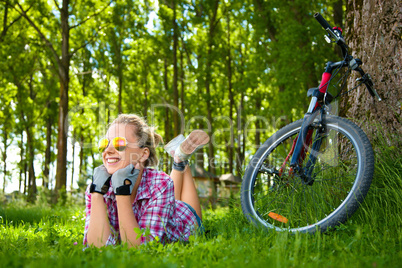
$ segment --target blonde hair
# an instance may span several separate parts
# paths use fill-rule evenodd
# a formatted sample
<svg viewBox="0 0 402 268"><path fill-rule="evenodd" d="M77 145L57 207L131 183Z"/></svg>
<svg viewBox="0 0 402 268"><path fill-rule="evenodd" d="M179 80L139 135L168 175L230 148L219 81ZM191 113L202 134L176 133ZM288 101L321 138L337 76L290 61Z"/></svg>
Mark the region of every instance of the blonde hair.
<svg viewBox="0 0 402 268"><path fill-rule="evenodd" d="M157 166L159 162L156 153L156 147L160 144L158 143L163 143L162 137L159 134L155 133L155 128L147 125L146 120L139 116L134 114L121 114L109 125L118 124L125 124L134 126L134 135L138 138L138 142L140 146L149 148L150 154L144 165L147 166Z"/></svg>

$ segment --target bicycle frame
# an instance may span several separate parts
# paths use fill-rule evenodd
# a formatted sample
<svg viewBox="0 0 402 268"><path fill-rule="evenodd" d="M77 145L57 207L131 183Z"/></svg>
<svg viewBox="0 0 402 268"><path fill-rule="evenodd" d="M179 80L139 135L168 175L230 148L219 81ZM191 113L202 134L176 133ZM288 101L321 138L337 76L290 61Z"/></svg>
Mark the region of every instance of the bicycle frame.
<svg viewBox="0 0 402 268"><path fill-rule="evenodd" d="M337 68L349 66L345 61L336 62L336 63L328 62L325 72L322 75L322 79L320 85L318 89L314 89L308 110L304 117L303 123L298 137L295 141L295 146L294 150L290 164L291 167L297 167L299 163L303 162L306 155L306 150L304 149L309 147L311 143L311 139L312 131L308 129L309 127L317 116L320 109L321 111L321 119L320 124L325 128L325 111L320 103L323 99L325 104L325 98L327 93L327 89L332 76L332 71ZM314 164L316 160L312 159L312 164Z"/></svg>
<svg viewBox="0 0 402 268"><path fill-rule="evenodd" d="M354 58L348 54L348 48L342 36L342 30L338 27L331 28L326 20L317 12L315 17L328 33L326 39L329 43L333 39L341 48L344 60L336 62L328 62L324 71L321 82L318 88L309 89L309 93L312 97L307 111L304 116L302 125L299 134L294 141L292 148L282 166L284 168L291 155L290 168L291 175L295 170L302 177L303 181L310 185L313 183L311 176L316 160L316 154L310 153L308 161L304 171L299 165L305 160L308 148L311 146L313 129L311 127L320 113L320 119L318 122L318 130L314 138L314 142L312 146L312 152L318 152L322 142L321 136L325 133L326 125L325 120L326 110L325 106L331 102L334 98L327 91L329 85L332 77L332 72L336 69L340 69L346 67L358 72L363 77L357 80L361 82L358 86L364 83L371 95L381 101L381 100L374 88L370 76L359 67L362 63L361 59ZM282 167L280 173L282 173Z"/></svg>
<svg viewBox="0 0 402 268"><path fill-rule="evenodd" d="M249 221L265 228L283 231L313 233L317 231L323 232L344 222L355 212L367 193L374 173L374 154L369 140L364 132L355 124L349 120L335 115L330 115L328 107L331 101L350 92L364 83L372 96L379 98L374 89L369 75L364 73L360 66L362 61L348 54L348 50L339 28L331 28L328 23L317 12L314 16L328 33L327 41L334 42L341 46L343 57L341 62L327 62L319 87L308 90L307 96L311 98L308 109L303 118L287 125L275 132L258 150L247 167L242 184L241 199L243 213ZM356 71L362 76L354 87L346 89L348 78L352 71ZM335 96L330 95L333 90L330 84L340 87ZM346 68L345 72L339 73L342 68Z"/></svg>

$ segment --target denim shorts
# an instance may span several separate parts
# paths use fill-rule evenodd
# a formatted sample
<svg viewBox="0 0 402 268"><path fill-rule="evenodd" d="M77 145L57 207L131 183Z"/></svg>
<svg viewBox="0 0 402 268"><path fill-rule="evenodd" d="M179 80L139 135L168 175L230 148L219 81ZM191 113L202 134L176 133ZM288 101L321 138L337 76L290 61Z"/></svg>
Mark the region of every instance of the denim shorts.
<svg viewBox="0 0 402 268"><path fill-rule="evenodd" d="M198 228L197 233L199 234L203 234L205 233L205 229L202 223L201 219L192 206L187 203L183 201L182 202L186 205L187 205L190 210L195 216L198 224Z"/></svg>

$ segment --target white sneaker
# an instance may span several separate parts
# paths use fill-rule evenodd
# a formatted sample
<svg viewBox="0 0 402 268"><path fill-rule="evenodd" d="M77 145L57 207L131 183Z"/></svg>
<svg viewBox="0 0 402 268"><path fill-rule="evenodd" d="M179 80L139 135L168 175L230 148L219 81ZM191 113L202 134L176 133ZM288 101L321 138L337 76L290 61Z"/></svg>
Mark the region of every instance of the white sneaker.
<svg viewBox="0 0 402 268"><path fill-rule="evenodd" d="M167 144L164 147L165 151L170 155L173 157L174 157L175 153L176 150L185 139L185 137L181 134L180 134L172 140Z"/></svg>
<svg viewBox="0 0 402 268"><path fill-rule="evenodd" d="M174 158L180 160L180 161L184 161L188 160L195 151L204 146L209 142L210 138L208 134L205 131L201 130L195 130L190 133L190 134L185 140L181 142L180 146L177 147L174 153Z"/></svg>

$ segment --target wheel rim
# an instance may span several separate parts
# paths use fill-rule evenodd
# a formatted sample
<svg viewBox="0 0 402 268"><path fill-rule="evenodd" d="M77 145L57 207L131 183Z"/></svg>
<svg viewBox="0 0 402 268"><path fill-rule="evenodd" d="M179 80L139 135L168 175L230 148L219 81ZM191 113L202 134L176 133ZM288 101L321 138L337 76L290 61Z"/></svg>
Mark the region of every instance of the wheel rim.
<svg viewBox="0 0 402 268"><path fill-rule="evenodd" d="M327 123L327 134L325 138L325 142L321 148L327 147L325 151L321 149L317 155L317 162L312 173L315 179L312 186L303 182L300 174L289 176L289 160L281 176L276 175L271 171L278 171L285 158L290 150L293 140L301 128L299 127L287 132L265 150L264 154L259 159L253 172L248 189L252 189L247 196L252 207L252 218L260 224L281 231L286 230L304 232L316 229L318 225L323 230L327 221L343 211L346 205L350 206L351 199L356 199L357 180L362 172L361 153L356 145L356 140L343 128L337 124ZM308 155L302 166L306 166ZM351 206L347 211L353 213ZM265 169L271 172L260 172Z"/></svg>

